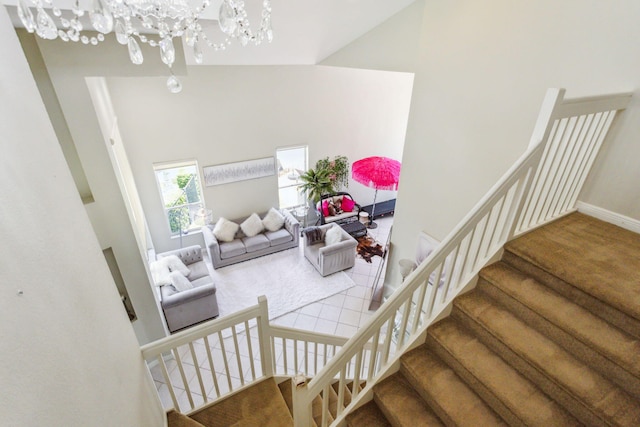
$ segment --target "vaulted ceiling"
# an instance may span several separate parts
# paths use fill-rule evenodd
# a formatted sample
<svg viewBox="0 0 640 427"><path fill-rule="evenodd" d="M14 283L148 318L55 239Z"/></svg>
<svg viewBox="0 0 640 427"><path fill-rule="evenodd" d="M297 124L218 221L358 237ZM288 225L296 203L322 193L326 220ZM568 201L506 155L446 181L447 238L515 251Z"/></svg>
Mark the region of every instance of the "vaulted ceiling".
<svg viewBox="0 0 640 427"><path fill-rule="evenodd" d="M250 46L243 48L236 44L223 52L204 52L204 65L242 65L315 64L360 37L415 1L405 0L272 0L272 24L274 32L274 42L256 47ZM185 49L188 64L193 66L194 62L189 49ZM259 0L246 0L248 11L252 19L249 3ZM212 25L217 25L217 21L210 21Z"/></svg>
<svg viewBox="0 0 640 427"><path fill-rule="evenodd" d="M204 57L203 65L266 65L289 64L315 64L360 37L415 1L416 0L271 0L272 8L272 25L274 33L273 43L242 48L236 42L224 51L217 52L207 48L203 49ZM210 20L202 20L203 26L210 27L208 32L213 42L221 42L222 38L217 26L217 10L221 0L212 0L209 14ZM258 25L262 0L246 0L245 2L251 25ZM22 26L17 16L15 6L18 0L1 0L9 9L14 25ZM186 61L188 65L196 65L190 50L185 46ZM69 0L53 0L53 3L63 2L62 9L68 8L73 3Z"/></svg>

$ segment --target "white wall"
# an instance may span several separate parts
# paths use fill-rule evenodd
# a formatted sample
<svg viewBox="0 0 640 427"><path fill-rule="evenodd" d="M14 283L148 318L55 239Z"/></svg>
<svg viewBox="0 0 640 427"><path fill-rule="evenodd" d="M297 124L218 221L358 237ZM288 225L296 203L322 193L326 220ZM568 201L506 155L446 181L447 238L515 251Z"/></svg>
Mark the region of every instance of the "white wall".
<svg viewBox="0 0 640 427"><path fill-rule="evenodd" d="M455 2L427 1L422 26L420 57L407 133L393 241L399 249L392 257L392 267L401 258L413 255L417 233L422 230L442 239L490 187L525 150L545 91L550 87L565 87L569 97L636 90L640 82L640 27L636 24L640 18L640 3L633 0L598 1L594 0L538 1L516 2L501 0L478 2L468 0ZM636 125L639 105L635 98L615 140L608 144L590 184L585 200L634 218L640 218L640 188L637 184L640 147L636 144L640 131Z"/></svg>
<svg viewBox="0 0 640 427"><path fill-rule="evenodd" d="M404 72L415 71L418 61L419 37L422 21L425 0L416 0L416 1L364 35L321 61L320 64L344 67L362 68Z"/></svg>
<svg viewBox="0 0 640 427"><path fill-rule="evenodd" d="M138 319L132 324L141 345L166 336L165 328L143 259L146 255L138 245L107 149L107 141L100 128L96 113L85 78L114 73L121 75L164 75L168 72L156 57L157 51L144 45L146 60L142 66L135 66L130 63L126 49L110 39L102 43L99 48L73 43L65 43L59 40L51 41L37 39L38 52L28 51L29 56L41 54L47 67L50 82L37 81L41 85L51 84L63 113L63 118L83 168L94 201L85 205L96 236L102 248L112 248ZM174 66L177 73L184 72L184 63L177 62ZM34 37L28 34L23 37Z"/></svg>
<svg viewBox="0 0 640 427"><path fill-rule="evenodd" d="M5 8L0 8L0 77L3 83L0 105L0 128L2 155L0 159L0 237L0 267L3 273L0 300L0 335L3 341L0 356L0 411L3 425L14 426L67 425L158 426L163 424L163 412L141 357L137 342L68 168L19 43Z"/></svg>
<svg viewBox="0 0 640 427"><path fill-rule="evenodd" d="M400 281L396 266L399 259L413 256L418 232L423 230L441 240L525 150L546 89L550 87L565 87L569 97L625 91L636 91L634 99L619 127L615 140L609 141L598 161L583 193L582 200L636 219L640 219L640 168L637 163L640 156L638 117L640 113L637 89L640 82L640 3L635 0L562 0L511 1L507 0L459 1L426 0L419 38L419 51L392 241L393 248L388 281ZM389 47L381 44L375 30L344 50L351 54L342 64L366 68L399 69L380 61L380 57L398 57L398 50L409 54L414 50L411 43ZM403 31L403 22L390 21L386 24ZM408 59L397 59L402 64L409 64ZM405 17L409 26L413 26L411 18Z"/></svg>
<svg viewBox="0 0 640 427"><path fill-rule="evenodd" d="M376 155L401 159L413 77L407 73L372 71L319 66L277 66L221 67L189 67L189 76L182 78L183 92L173 95L166 90L163 78L108 78L108 84L120 129L142 201L156 250L160 252L178 247L178 239L170 239L152 167L153 163L196 158L201 169L206 166L273 156L277 147L305 144L309 145L309 161L311 168L319 158L345 155L352 162L361 158ZM205 204L214 212L214 220L221 216L233 219L262 211L278 204L276 175L270 177L204 188ZM373 203L374 191L352 180L348 190L358 202L365 205ZM188 235L183 240L183 244L200 244L200 235ZM395 197L395 192L379 192L377 202Z"/></svg>

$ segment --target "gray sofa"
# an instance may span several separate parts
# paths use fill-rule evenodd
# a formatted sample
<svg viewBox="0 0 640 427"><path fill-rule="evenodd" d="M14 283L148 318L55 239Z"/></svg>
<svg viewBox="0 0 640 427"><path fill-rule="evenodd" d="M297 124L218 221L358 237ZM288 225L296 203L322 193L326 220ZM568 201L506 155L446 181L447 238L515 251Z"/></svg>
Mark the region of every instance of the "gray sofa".
<svg viewBox="0 0 640 427"><path fill-rule="evenodd" d="M219 242L214 235L210 227L202 227L202 235L212 263L215 269L283 250L299 246L300 224L287 210L279 210L284 217L284 225L280 230L274 231L265 231L253 237L246 237L239 228L234 240L230 242ZM231 220L237 224L241 224L246 218ZM259 218L263 218L266 213L261 213Z"/></svg>
<svg viewBox="0 0 640 427"><path fill-rule="evenodd" d="M165 316L168 327L171 333L184 328L217 317L219 313L215 285L203 258L201 246L194 245L181 249L157 254L157 260L170 255L177 255L191 272L186 276L194 288L179 292L171 285L164 285L160 287L161 306Z"/></svg>
<svg viewBox="0 0 640 427"><path fill-rule="evenodd" d="M309 227L303 231L303 244L305 257L318 271L323 277L352 267L355 265L357 241L337 224L332 223L313 227ZM325 244L326 231L334 227L340 231L340 241L329 245Z"/></svg>

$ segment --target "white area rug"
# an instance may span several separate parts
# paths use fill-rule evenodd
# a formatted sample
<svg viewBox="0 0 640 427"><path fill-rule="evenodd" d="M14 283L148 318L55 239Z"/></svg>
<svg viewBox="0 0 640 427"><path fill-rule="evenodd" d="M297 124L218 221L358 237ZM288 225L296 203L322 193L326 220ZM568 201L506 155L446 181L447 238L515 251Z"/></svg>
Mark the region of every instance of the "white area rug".
<svg viewBox="0 0 640 427"><path fill-rule="evenodd" d="M214 270L213 278L217 288L217 299L221 317L225 316L257 304L259 295L267 296L269 311L269 318L273 319L317 301L324 299L355 286L353 280L343 272L336 273L323 278L313 266L307 261L299 248L294 248Z"/></svg>

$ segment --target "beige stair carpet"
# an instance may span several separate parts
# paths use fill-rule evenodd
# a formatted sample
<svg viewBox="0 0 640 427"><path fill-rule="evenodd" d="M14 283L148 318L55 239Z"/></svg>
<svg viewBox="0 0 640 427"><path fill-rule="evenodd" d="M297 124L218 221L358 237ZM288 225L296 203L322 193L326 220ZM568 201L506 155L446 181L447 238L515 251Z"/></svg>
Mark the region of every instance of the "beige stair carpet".
<svg viewBox="0 0 640 427"><path fill-rule="evenodd" d="M272 378L260 382L243 391L189 416L206 427L280 427L293 426L293 420L285 402L274 380Z"/></svg>
<svg viewBox="0 0 640 427"><path fill-rule="evenodd" d="M429 328L425 344L402 356L399 372L373 387L374 399L347 417L349 427L386 424L379 420L381 415L393 426L413 425L455 425L570 426L575 425L640 426L640 235L575 212L506 244L503 260L482 270L476 290L455 299L452 315Z"/></svg>
<svg viewBox="0 0 640 427"><path fill-rule="evenodd" d="M505 245L505 250L543 271L549 273L576 289L565 290L575 299L581 299L580 291L627 315L635 325L631 331L640 338L640 235L616 226L579 213L573 213L554 222L531 232ZM599 311L599 307L594 308Z"/></svg>
<svg viewBox="0 0 640 427"><path fill-rule="evenodd" d="M167 412L167 423L168 427L206 427L189 417L173 410Z"/></svg>

